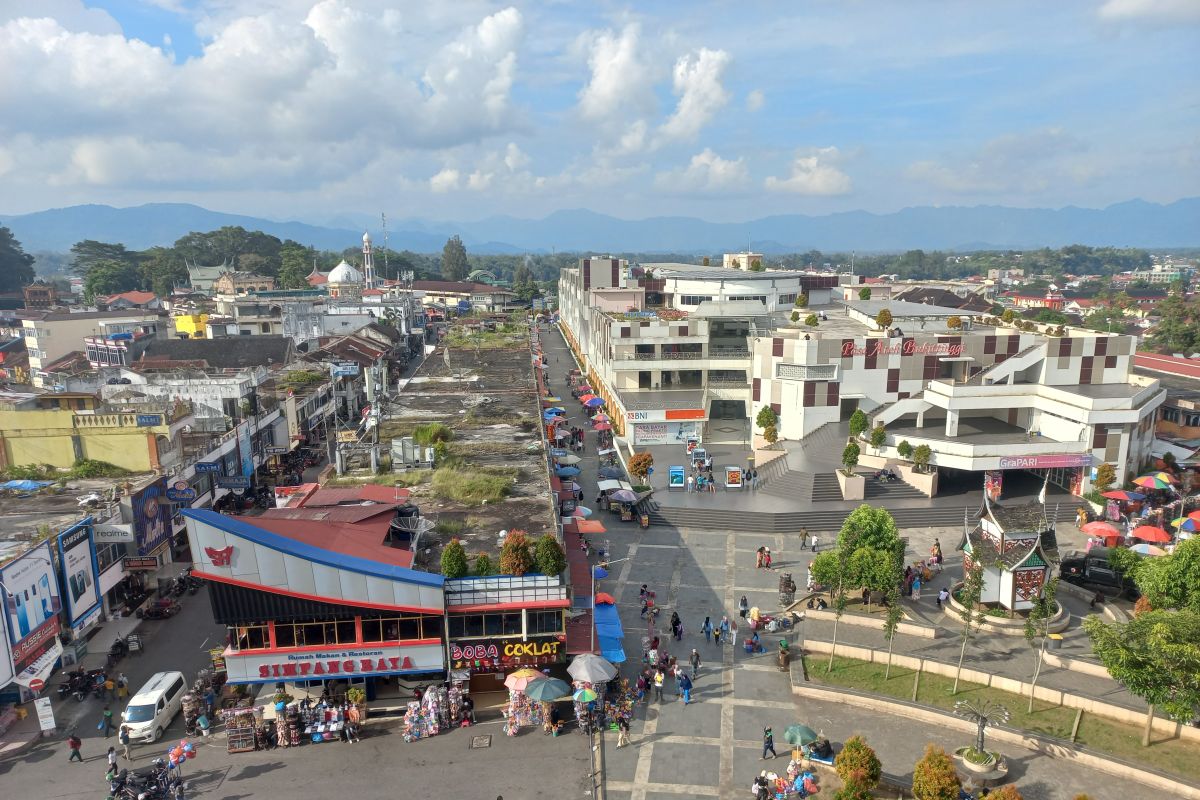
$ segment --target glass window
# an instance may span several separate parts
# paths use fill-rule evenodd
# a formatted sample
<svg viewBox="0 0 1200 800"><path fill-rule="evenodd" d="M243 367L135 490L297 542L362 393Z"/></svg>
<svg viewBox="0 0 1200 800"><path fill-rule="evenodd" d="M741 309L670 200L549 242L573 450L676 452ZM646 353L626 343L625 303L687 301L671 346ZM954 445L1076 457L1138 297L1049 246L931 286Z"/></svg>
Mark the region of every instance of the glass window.
<svg viewBox="0 0 1200 800"><path fill-rule="evenodd" d="M440 639L442 635L443 621L442 617L427 616L422 618L422 638L427 639Z"/></svg>
<svg viewBox="0 0 1200 800"><path fill-rule="evenodd" d="M499 614L489 614L484 616L484 634L490 636L497 636L502 634L503 628L503 615Z"/></svg>
<svg viewBox="0 0 1200 800"><path fill-rule="evenodd" d="M479 637L484 635L484 626L483 615L468 615L464 617L465 628L464 635L468 637Z"/></svg>
<svg viewBox="0 0 1200 800"><path fill-rule="evenodd" d="M295 626L291 624L276 623L275 628L276 647L294 647L296 643Z"/></svg>
<svg viewBox="0 0 1200 800"><path fill-rule="evenodd" d="M230 628L230 638L233 648L240 651L245 650L263 649L268 647L269 641L267 627L263 626L238 626Z"/></svg>
<svg viewBox="0 0 1200 800"><path fill-rule="evenodd" d="M459 639L465 637L465 621L464 617L456 615L447 618L448 637L451 639Z"/></svg>
<svg viewBox="0 0 1200 800"><path fill-rule="evenodd" d="M398 638L401 640L414 640L420 638L420 619L417 617L404 617L399 620L399 633Z"/></svg>
<svg viewBox="0 0 1200 800"><path fill-rule="evenodd" d="M373 642L382 641L382 626L380 620L376 619L362 619L363 640L366 642Z"/></svg>
<svg viewBox="0 0 1200 800"><path fill-rule="evenodd" d="M327 644L325 637L325 630L324 625L318 623L314 624L306 624L303 626L304 646L319 646Z"/></svg>
<svg viewBox="0 0 1200 800"><path fill-rule="evenodd" d="M528 611L528 635L555 633L562 632L562 612L554 610L549 611Z"/></svg>
<svg viewBox="0 0 1200 800"><path fill-rule="evenodd" d="M503 616L503 629L502 631L504 635L519 635L522 631L521 614L517 612L515 613L505 613Z"/></svg>
<svg viewBox="0 0 1200 800"><path fill-rule="evenodd" d="M351 644L356 642L355 624L353 620L347 621L340 621L336 623L336 636L338 644Z"/></svg>

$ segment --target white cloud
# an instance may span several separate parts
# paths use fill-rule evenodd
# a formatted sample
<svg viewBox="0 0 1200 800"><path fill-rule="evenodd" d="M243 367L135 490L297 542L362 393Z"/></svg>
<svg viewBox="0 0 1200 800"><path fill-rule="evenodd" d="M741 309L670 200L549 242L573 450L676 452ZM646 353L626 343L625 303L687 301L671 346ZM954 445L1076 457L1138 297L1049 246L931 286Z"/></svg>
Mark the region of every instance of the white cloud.
<svg viewBox="0 0 1200 800"><path fill-rule="evenodd" d="M459 170L447 167L443 169L429 179L430 189L436 193L443 193L458 189L460 185L460 174Z"/></svg>
<svg viewBox="0 0 1200 800"><path fill-rule="evenodd" d="M515 172L520 170L530 163L530 159L520 148L515 142L509 142L506 148L504 159L504 163L510 172Z"/></svg>
<svg viewBox="0 0 1200 800"><path fill-rule="evenodd" d="M730 56L725 51L702 48L698 52L681 57L676 63L673 76L674 93L680 98L675 111L660 129L660 135L669 139L692 140L729 101L730 94L722 84L723 75L731 60Z"/></svg>
<svg viewBox="0 0 1200 800"><path fill-rule="evenodd" d="M906 175L915 180L952 192L966 194L991 194L1012 191L1039 193L1064 182L1079 185L1091 180L1100 172L1098 164L1084 155L1090 150L1087 143L1059 128L1049 128L1023 133L1006 134L988 141L976 151L965 155L949 156L939 160L928 159L912 163L906 170Z"/></svg>
<svg viewBox="0 0 1200 800"><path fill-rule="evenodd" d="M707 147L706 149L692 157L688 166L684 169L659 173L655 178L655 185L661 189L679 191L708 191L734 189L745 186L749 178L743 158L733 160L723 159Z"/></svg>
<svg viewBox="0 0 1200 800"><path fill-rule="evenodd" d="M468 175L467 188L473 191L485 191L491 186L493 173L477 170Z"/></svg>
<svg viewBox="0 0 1200 800"><path fill-rule="evenodd" d="M1100 18L1109 21L1127 21L1159 23L1200 22L1200 3L1195 0L1106 0L1098 11Z"/></svg>
<svg viewBox="0 0 1200 800"><path fill-rule="evenodd" d="M790 176L784 177L768 176L763 184L767 190L808 195L819 195L823 196L847 194L852 190L852 182L849 176L835 165L841 161L841 155L837 147L827 147L799 152L792 163Z"/></svg>
<svg viewBox="0 0 1200 800"><path fill-rule="evenodd" d="M762 109L765 104L765 95L761 90L755 89L748 93L745 103L746 110L750 112L756 112Z"/></svg>
<svg viewBox="0 0 1200 800"><path fill-rule="evenodd" d="M646 53L640 42L640 24L630 23L618 33L608 30L588 32L580 37L575 46L586 54L590 75L588 82L579 92L579 112L585 119L595 122L607 122L617 115L645 114L653 112L657 104L653 92L654 71L646 59Z"/></svg>

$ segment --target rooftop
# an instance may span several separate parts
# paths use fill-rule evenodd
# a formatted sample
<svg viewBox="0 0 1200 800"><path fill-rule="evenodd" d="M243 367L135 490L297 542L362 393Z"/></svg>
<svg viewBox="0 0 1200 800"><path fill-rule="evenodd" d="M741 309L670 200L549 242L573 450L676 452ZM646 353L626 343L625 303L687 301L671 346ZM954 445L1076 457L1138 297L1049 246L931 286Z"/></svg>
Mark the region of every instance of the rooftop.
<svg viewBox="0 0 1200 800"><path fill-rule="evenodd" d="M365 508L371 513L352 521L340 521L342 509L272 509L257 517L243 518L245 522L273 533L311 546L353 557L411 569L413 562L413 551L390 545L384 540L394 514L392 505L379 505Z"/></svg>
<svg viewBox="0 0 1200 800"><path fill-rule="evenodd" d="M655 277L662 277L692 280L726 280L742 282L770 281L784 279L795 280L800 277L800 273L788 271L773 270L753 271L729 268L667 262L665 263L642 263L642 267L648 270L653 270Z"/></svg>
<svg viewBox="0 0 1200 800"><path fill-rule="evenodd" d="M290 337L280 336L257 335L209 339L156 339L148 345L136 366L151 366L150 362L176 361L201 362L210 367L221 369L285 364L290 361L293 353L293 341Z"/></svg>
<svg viewBox="0 0 1200 800"><path fill-rule="evenodd" d="M960 308L933 305L921 302L910 302L902 300L854 300L847 304L850 309L869 316L873 319L884 309L889 310L896 322L906 319L938 319L956 316L970 315L975 312L964 311Z"/></svg>

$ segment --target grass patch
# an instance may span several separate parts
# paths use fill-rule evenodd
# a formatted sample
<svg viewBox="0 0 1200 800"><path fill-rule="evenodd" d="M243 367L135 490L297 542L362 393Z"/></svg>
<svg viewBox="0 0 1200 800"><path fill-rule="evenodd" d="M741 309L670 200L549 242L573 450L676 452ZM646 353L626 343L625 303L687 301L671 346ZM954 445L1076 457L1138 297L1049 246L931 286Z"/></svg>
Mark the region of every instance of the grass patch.
<svg viewBox="0 0 1200 800"><path fill-rule="evenodd" d="M466 422L478 425L496 425L503 424L507 425L518 426L528 420L519 414L495 412L491 413L477 409L470 409L463 418Z"/></svg>
<svg viewBox="0 0 1200 800"><path fill-rule="evenodd" d="M469 526L467 522L463 520L451 519L438 520L434 527L434 531L440 534L450 536L459 536L468 530Z"/></svg>
<svg viewBox="0 0 1200 800"><path fill-rule="evenodd" d="M433 422L417 426L413 429L412 436L415 443L423 447L429 447L440 442L448 442L454 438L454 434L451 428L439 422Z"/></svg>
<svg viewBox="0 0 1200 800"><path fill-rule="evenodd" d="M499 326L497 330L474 333L468 333L460 328L455 328L445 337L445 343L448 347L462 349L510 349L525 344L528 339L528 326L506 323Z"/></svg>
<svg viewBox="0 0 1200 800"><path fill-rule="evenodd" d="M1085 712L1076 739L1078 744L1193 780L1200 780L1200 760L1195 758L1196 744L1175 739L1160 739L1147 748L1141 746L1141 727L1123 724ZM952 695L953 679L922 672L917 698L918 704L950 712L957 700L986 698L1004 705L1010 712L1010 727L1062 739L1069 740L1076 713L1074 709L1035 702L1033 714L1027 713L1028 698L961 680L958 695ZM834 657L832 673L826 673L827 656L805 657L806 672L814 682L844 687L905 701L911 701L915 670L893 666L889 679L883 680L886 665Z"/></svg>
<svg viewBox="0 0 1200 800"><path fill-rule="evenodd" d="M432 484L435 493L442 498L465 504L479 505L486 502L493 503L503 500L510 492L513 484L518 475L518 470L509 468L491 467L473 468L469 470L460 467L450 466L438 468L433 474Z"/></svg>
<svg viewBox="0 0 1200 800"><path fill-rule="evenodd" d="M331 478L325 485L332 487L354 487L368 484L392 486L398 485L405 488L428 482L433 471L426 469L418 469L403 472L380 474L365 473Z"/></svg>

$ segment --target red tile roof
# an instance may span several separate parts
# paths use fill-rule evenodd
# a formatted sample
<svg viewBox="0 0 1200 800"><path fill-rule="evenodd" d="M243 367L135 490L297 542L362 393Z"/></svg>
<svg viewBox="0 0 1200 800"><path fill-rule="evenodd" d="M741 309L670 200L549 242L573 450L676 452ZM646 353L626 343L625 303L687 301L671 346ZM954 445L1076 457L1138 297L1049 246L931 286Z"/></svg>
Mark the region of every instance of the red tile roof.
<svg viewBox="0 0 1200 800"><path fill-rule="evenodd" d="M369 502L391 504L402 504L408 501L412 493L407 489L375 484L366 484L358 487L336 488L320 488L302 503L303 507L310 508L325 506L337 506L341 504Z"/></svg>
<svg viewBox="0 0 1200 800"><path fill-rule="evenodd" d="M392 547L383 541L391 520L390 509L371 520L356 524L286 518L280 518L277 512L296 512L304 509L277 509L256 517L241 518L240 521L310 546L358 558L411 569L413 562L413 553L409 550ZM343 509L331 509L329 513L337 513Z"/></svg>
<svg viewBox="0 0 1200 800"><path fill-rule="evenodd" d="M120 299L124 299L135 305L141 305L157 298L154 292L148 291L131 290L123 293L115 294L106 298L106 303L110 304Z"/></svg>
<svg viewBox="0 0 1200 800"><path fill-rule="evenodd" d="M1134 356L1134 365L1149 370L1185 377L1200 378L1200 359L1179 358L1160 354L1137 352Z"/></svg>

